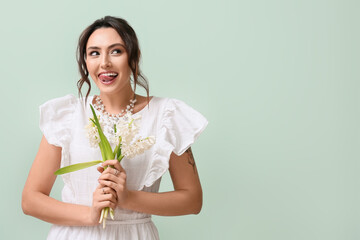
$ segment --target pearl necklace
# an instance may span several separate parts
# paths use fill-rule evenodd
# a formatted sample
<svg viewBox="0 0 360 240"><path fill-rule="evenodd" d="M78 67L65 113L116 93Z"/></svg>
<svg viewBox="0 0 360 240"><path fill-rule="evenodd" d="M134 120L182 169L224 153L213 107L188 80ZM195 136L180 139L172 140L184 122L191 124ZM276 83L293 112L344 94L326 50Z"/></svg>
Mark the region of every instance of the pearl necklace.
<svg viewBox="0 0 360 240"><path fill-rule="evenodd" d="M116 122L127 113L132 113L134 109L134 106L137 100L136 99L136 98L130 100L130 104L127 105L125 111L123 108L120 113L116 114L111 114L106 111L100 96L94 95L95 102L93 105L95 108L97 110L103 114L106 118L112 121Z"/></svg>

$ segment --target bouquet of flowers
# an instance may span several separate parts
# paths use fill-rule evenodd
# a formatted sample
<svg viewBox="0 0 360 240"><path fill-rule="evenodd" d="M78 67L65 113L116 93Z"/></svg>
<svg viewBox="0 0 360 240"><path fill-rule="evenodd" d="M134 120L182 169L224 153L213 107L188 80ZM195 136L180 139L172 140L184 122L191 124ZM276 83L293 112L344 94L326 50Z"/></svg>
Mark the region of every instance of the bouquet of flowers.
<svg viewBox="0 0 360 240"><path fill-rule="evenodd" d="M113 134L107 139L103 131L103 125L101 121L99 121L100 117L96 116L95 111L91 104L90 105L93 114L93 118L90 118L89 124L85 128L87 131L87 136L92 147L96 147L99 146L103 160L98 160L70 165L59 169L55 173L55 175L59 175L79 170L96 165L105 161L116 159L120 162L125 157L130 159L150 148L155 142L155 137L152 136L144 138L136 137L139 131L138 121L142 116L138 116L134 118L130 111L128 112L113 125ZM110 214L111 218L114 219L114 210L107 207L102 210L99 223L103 223L103 228L105 228L107 216ZM115 144L114 150L112 150L110 142Z"/></svg>

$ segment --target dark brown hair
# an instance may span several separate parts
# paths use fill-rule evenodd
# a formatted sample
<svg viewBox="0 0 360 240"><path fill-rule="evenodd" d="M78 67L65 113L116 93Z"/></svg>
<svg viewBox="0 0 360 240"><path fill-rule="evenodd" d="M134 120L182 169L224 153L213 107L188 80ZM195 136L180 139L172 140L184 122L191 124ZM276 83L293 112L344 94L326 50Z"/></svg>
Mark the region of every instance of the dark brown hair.
<svg viewBox="0 0 360 240"><path fill-rule="evenodd" d="M120 18L109 16L104 16L106 17L97 20L85 29L82 33L79 38L77 50L77 59L79 70L81 77L77 84L79 95L82 97L81 89L84 83L87 83L88 89L85 100L87 98L91 90L91 84L89 78L89 73L86 64L86 46L89 38L94 31L100 28L111 28L115 29L125 43L125 48L127 52L128 56L128 64L132 72L133 77L134 89L135 92L137 84L142 87L146 90L148 99L149 97L149 87L148 82L141 72L139 66L140 58L141 54L137 37L135 32L132 27L128 24L126 20Z"/></svg>

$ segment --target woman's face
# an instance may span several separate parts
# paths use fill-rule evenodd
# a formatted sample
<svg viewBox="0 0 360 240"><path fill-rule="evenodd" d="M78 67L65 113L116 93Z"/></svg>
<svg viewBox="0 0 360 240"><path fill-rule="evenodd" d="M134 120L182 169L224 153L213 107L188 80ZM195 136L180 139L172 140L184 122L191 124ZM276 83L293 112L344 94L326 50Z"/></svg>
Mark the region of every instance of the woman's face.
<svg viewBox="0 0 360 240"><path fill-rule="evenodd" d="M128 64L128 54L125 49L125 45L119 34L112 28L101 28L94 31L89 38L86 47L86 62L87 68L92 79L99 89L101 94L107 94L118 93L122 91L130 91L131 89L130 78L131 70Z"/></svg>

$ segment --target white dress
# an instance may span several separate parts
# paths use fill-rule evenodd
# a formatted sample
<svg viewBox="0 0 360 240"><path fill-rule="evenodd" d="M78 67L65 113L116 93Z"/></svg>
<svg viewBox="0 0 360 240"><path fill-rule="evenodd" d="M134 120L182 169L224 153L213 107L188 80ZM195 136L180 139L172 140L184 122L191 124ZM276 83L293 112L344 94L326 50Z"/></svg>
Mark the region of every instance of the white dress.
<svg viewBox="0 0 360 240"><path fill-rule="evenodd" d="M157 142L142 154L130 159L125 158L120 162L127 174L127 188L131 190L138 190L158 193L161 177L167 170L169 166L169 157L172 152L178 155L182 155L189 146L194 142L205 128L208 122L202 115L181 101L174 99L153 97L148 105L134 115L142 115L139 135L143 137L154 136ZM61 168L72 164L102 159L99 148L92 148L86 136L84 127L88 124L89 119L92 115L89 105L94 97L89 97L87 103L72 95L68 95L60 98L53 99L40 106L40 129L49 143L62 148ZM105 229L100 226L68 226L52 225L47 239L69 239L73 240L110 239L136 240L141 239L150 240L159 239L157 230L151 219L151 215L143 213L118 208L115 211L115 220L107 219ZM63 175L64 186L62 193L62 201L69 203L91 206L93 193L98 184L97 180L100 175L95 166Z"/></svg>

